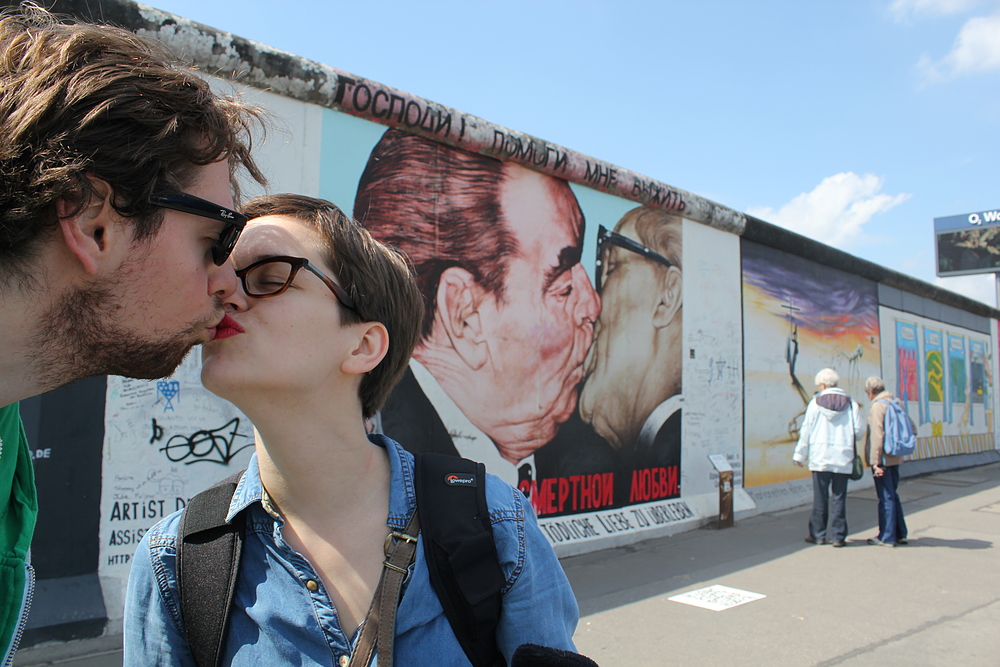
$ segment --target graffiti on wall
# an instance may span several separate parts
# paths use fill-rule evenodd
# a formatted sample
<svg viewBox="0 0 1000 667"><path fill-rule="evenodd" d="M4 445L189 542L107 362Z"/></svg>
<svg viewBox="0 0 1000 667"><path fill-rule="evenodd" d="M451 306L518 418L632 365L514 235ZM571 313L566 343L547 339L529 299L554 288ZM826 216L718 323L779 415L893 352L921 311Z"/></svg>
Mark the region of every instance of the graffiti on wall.
<svg viewBox="0 0 1000 667"><path fill-rule="evenodd" d="M924 328L925 392L925 407L929 410L929 402L943 403L945 399L944 380L945 379L943 353L943 338L940 330Z"/></svg>
<svg viewBox="0 0 1000 667"><path fill-rule="evenodd" d="M627 204L622 215L609 219L587 213L567 181L515 164L479 155L396 130L386 130L371 151L357 187L353 214L378 238L404 251L412 261L428 309L411 365L379 416L379 429L411 450L457 454L485 462L488 470L524 492L540 518L574 515L549 534L551 540L585 539L657 526L694 516L684 503L642 506L680 498L682 407L682 218L666 211ZM597 255L583 256L587 244Z"/></svg>
<svg viewBox="0 0 1000 667"><path fill-rule="evenodd" d="M99 573L103 578L120 582L123 586L105 586L106 591L122 592L132 556L140 539L153 524L183 507L192 496L219 480L246 466L252 451L253 429L246 417L231 404L209 393L200 383L201 354L197 346L170 378L156 382L108 376L106 396L103 479L101 499L100 546ZM108 598L110 616L115 617L115 606L122 604L118 594Z"/></svg>
<svg viewBox="0 0 1000 667"><path fill-rule="evenodd" d="M815 390L814 375L823 368L833 368L841 375L840 387L860 403L865 404L864 381L868 376L880 374L877 290L873 282L798 257L744 240L742 245L745 381L745 487L755 487L802 478L809 473L792 465L791 456L807 406Z"/></svg>
<svg viewBox="0 0 1000 667"><path fill-rule="evenodd" d="M948 356L949 398L947 405L948 422L954 423L954 406L965 404L967 394L966 387L968 379L966 369L965 339L961 336L956 336L949 333L947 337L948 343Z"/></svg>
<svg viewBox="0 0 1000 667"><path fill-rule="evenodd" d="M505 162L516 163L553 176L569 179L607 193L626 197L652 207L681 212L689 208L688 202L694 203L694 215L705 218L706 201L635 173L574 152L531 136L487 123L477 118L369 80L339 72L331 106L349 114L450 144L478 154L489 155ZM735 223L736 217L717 210L717 218L730 217Z"/></svg>
<svg viewBox="0 0 1000 667"><path fill-rule="evenodd" d="M969 343L970 365L970 371L969 375L971 398L973 403L988 405L990 404L988 379L989 375L989 358L987 354L988 347L984 341L970 339Z"/></svg>
<svg viewBox="0 0 1000 667"><path fill-rule="evenodd" d="M919 413L918 423L923 423L923 405L920 400L919 367L919 352L916 326L911 323L896 321L896 372L897 382L895 395L904 401L915 401L919 407Z"/></svg>
<svg viewBox="0 0 1000 667"><path fill-rule="evenodd" d="M988 335L887 308L881 306L880 315L883 331L887 333L883 340L887 387L893 388L918 427L916 452L909 459L918 459L964 453L973 453L995 448L993 425L993 359ZM895 365L887 362L893 358L897 359Z"/></svg>

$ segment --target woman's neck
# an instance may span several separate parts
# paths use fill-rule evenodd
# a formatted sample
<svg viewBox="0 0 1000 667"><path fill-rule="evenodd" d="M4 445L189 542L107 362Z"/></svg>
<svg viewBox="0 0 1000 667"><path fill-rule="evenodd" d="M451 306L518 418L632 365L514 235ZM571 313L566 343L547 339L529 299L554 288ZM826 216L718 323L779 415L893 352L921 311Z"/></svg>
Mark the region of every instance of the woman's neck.
<svg viewBox="0 0 1000 667"><path fill-rule="evenodd" d="M244 408L256 427L255 437L261 479L269 497L284 520L282 535L287 543L310 562L329 592L345 632L352 635L365 616L382 571L383 545L389 530L386 525L390 490L390 466L387 452L367 439L358 401L311 401L283 396L285 406L276 406L273 402Z"/></svg>
<svg viewBox="0 0 1000 667"><path fill-rule="evenodd" d="M262 482L270 497L286 517L294 516L310 524L330 524L339 518L345 520L358 508L367 508L379 497L379 504L386 504L390 473L387 452L368 441L358 401L312 400L299 396L293 400L250 402L241 406L255 426L256 447Z"/></svg>

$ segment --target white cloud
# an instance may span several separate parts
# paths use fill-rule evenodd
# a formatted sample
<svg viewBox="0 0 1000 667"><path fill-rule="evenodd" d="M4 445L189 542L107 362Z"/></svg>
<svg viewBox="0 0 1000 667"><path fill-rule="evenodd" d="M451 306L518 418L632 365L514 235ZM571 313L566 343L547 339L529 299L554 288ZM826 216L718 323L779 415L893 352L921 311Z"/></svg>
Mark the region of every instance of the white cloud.
<svg viewBox="0 0 1000 667"><path fill-rule="evenodd" d="M830 245L843 249L852 245L862 237L863 227L875 214L885 212L907 200L911 195L907 194L889 195L880 193L884 180L872 174L860 176L852 172L846 172L827 177L810 192L800 194L776 211L773 207L749 207L746 213Z"/></svg>
<svg viewBox="0 0 1000 667"><path fill-rule="evenodd" d="M990 306L995 306L997 302L997 293L994 273L984 275L972 275L943 278L935 278L934 284L942 288L985 303Z"/></svg>
<svg viewBox="0 0 1000 667"><path fill-rule="evenodd" d="M1000 69L1000 13L989 16L972 18L965 23L957 36L952 49L945 57L935 62L926 55L919 61L917 67L926 82L933 82L974 73Z"/></svg>
<svg viewBox="0 0 1000 667"><path fill-rule="evenodd" d="M903 20L914 14L926 14L947 15L965 11L982 4L982 0L894 0L889 9L898 20Z"/></svg>

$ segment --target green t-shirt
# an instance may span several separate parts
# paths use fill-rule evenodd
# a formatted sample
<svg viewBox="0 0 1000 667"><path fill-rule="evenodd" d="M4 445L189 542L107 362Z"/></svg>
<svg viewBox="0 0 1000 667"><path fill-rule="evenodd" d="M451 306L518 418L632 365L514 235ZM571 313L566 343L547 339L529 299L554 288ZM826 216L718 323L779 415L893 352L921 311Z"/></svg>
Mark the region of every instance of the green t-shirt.
<svg viewBox="0 0 1000 667"><path fill-rule="evenodd" d="M26 580L26 558L34 529L38 506L30 452L20 416L18 403L0 408L0 661L7 655L18 624L23 603Z"/></svg>

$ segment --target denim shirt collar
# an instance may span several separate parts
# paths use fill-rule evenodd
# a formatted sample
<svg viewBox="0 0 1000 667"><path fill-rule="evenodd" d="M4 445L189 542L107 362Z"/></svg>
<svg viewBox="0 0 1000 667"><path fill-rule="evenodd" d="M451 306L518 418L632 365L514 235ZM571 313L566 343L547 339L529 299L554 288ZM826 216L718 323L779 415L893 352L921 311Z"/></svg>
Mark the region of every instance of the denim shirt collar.
<svg viewBox="0 0 1000 667"><path fill-rule="evenodd" d="M389 458L391 479L387 526L394 530L404 530L416 506L414 479L414 459L412 454L404 450L398 443L381 434L369 434L369 441L385 449ZM233 496L226 518L228 524L239 512L256 503L263 505L264 490L260 477L259 464L256 451L252 456Z"/></svg>

